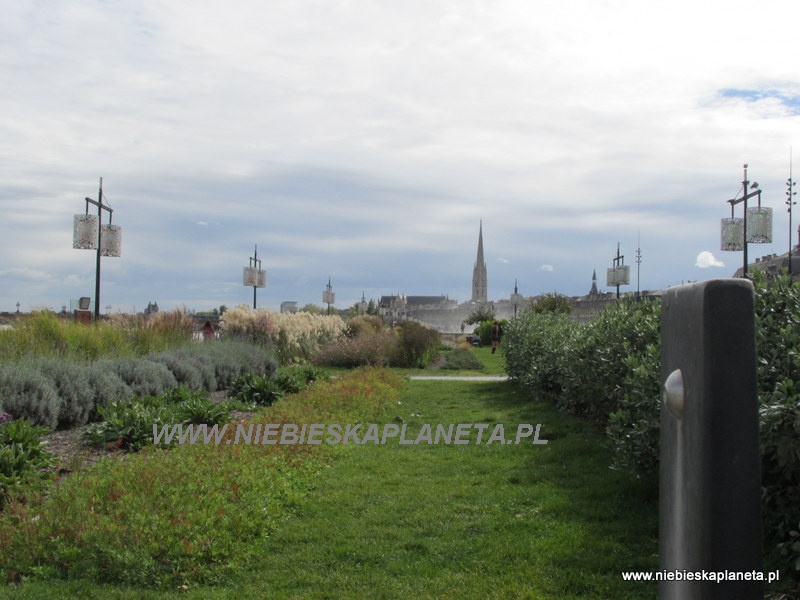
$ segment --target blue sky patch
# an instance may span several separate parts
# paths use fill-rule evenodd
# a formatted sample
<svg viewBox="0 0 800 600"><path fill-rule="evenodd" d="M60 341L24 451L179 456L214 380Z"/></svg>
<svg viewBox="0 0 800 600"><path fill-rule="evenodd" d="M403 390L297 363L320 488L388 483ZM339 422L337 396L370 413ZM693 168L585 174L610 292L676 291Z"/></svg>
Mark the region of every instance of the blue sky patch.
<svg viewBox="0 0 800 600"><path fill-rule="evenodd" d="M755 102L763 100L772 99L778 100L794 114L800 114L800 95L796 95L776 89L753 89L731 88L725 88L720 91L720 96L724 98L740 99L749 102Z"/></svg>

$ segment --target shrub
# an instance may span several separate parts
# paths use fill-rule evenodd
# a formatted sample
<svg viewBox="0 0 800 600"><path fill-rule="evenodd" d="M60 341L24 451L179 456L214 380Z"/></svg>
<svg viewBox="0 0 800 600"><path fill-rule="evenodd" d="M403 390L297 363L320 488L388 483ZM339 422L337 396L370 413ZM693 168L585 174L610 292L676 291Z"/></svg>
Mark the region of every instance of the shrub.
<svg viewBox="0 0 800 600"><path fill-rule="evenodd" d="M171 388L178 386L178 382L167 367L163 364L144 359L127 358L104 361L108 368L117 373L124 382L130 387L134 394L141 397L148 396L155 396Z"/></svg>
<svg viewBox="0 0 800 600"><path fill-rule="evenodd" d="M655 345L660 348L660 301L622 301L608 307L581 331L580 335L576 337L573 354L566 370L563 388L558 404L570 412L584 417L599 427L605 427L610 413L618 409L623 400L628 370L624 359L643 353L648 345ZM658 379L660 373L654 372L653 377Z"/></svg>
<svg viewBox="0 0 800 600"><path fill-rule="evenodd" d="M43 358L32 363L31 368L37 369L52 382L60 398L60 407L57 426L64 429L84 425L88 420L94 409L94 393L91 383L88 378L85 365L61 359L49 358Z"/></svg>
<svg viewBox="0 0 800 600"><path fill-rule="evenodd" d="M659 455L660 405L660 344L648 344L641 353L634 354L624 359L626 371L623 395L616 410L609 415L607 433L614 446L614 456L612 467L619 469L630 469L639 475L652 477L658 471Z"/></svg>
<svg viewBox="0 0 800 600"><path fill-rule="evenodd" d="M217 389L228 389L234 380L244 374L251 373L258 375L272 375L277 369L277 362L273 354L269 349L239 340L226 340L213 343L203 344L204 349L212 358L214 364Z"/></svg>
<svg viewBox="0 0 800 600"><path fill-rule="evenodd" d="M397 328L399 332L399 340L396 353L396 357L393 364L400 367L417 368L424 368L437 356L440 345L440 337L439 333L429 328L414 322L405 322Z"/></svg>
<svg viewBox="0 0 800 600"><path fill-rule="evenodd" d="M178 385L197 390L204 389L205 380L193 361L188 360L186 356L178 351L166 351L166 352L150 355L148 358L151 362L164 364L172 374Z"/></svg>
<svg viewBox="0 0 800 600"><path fill-rule="evenodd" d="M800 332L800 285L791 281L785 274L770 281L759 271L754 271L757 362L761 425L760 432L762 455L762 484L764 507L764 529L766 542L779 554L785 572L796 581L800 580Z"/></svg>
<svg viewBox="0 0 800 600"><path fill-rule="evenodd" d="M314 365L351 368L361 366L387 366L394 363L397 353L398 337L394 332L385 329L378 331L365 331L353 338L343 337L330 342L319 351L312 359Z"/></svg>
<svg viewBox="0 0 800 600"><path fill-rule="evenodd" d="M536 393L555 398L563 392L577 338L585 330L582 326L562 315L549 313L539 314L529 311L524 311L506 325L503 337L503 355L507 372L512 379L530 388Z"/></svg>
<svg viewBox="0 0 800 600"><path fill-rule="evenodd" d="M347 337L354 338L363 333L380 331L384 329L384 324L380 317L369 315L359 315L348 320L346 324L347 326L346 333Z"/></svg>
<svg viewBox="0 0 800 600"><path fill-rule="evenodd" d="M297 365L293 366L280 368L274 378L276 383L283 392L287 394L297 393L306 388L308 384L317 381L327 380L328 377L322 369L309 365Z"/></svg>
<svg viewBox="0 0 800 600"><path fill-rule="evenodd" d="M56 428L61 408L61 400L56 389L51 380L44 376L38 369L26 364L2 364L0 368L0 410L9 413L16 419L29 419L36 425L52 430Z"/></svg>
<svg viewBox="0 0 800 600"><path fill-rule="evenodd" d="M109 369L107 361L91 362L85 367L86 377L92 390L92 399L93 409L88 420L94 420L98 417L97 410L97 406L106 406L114 401L129 398L135 394L131 389L116 372Z"/></svg>

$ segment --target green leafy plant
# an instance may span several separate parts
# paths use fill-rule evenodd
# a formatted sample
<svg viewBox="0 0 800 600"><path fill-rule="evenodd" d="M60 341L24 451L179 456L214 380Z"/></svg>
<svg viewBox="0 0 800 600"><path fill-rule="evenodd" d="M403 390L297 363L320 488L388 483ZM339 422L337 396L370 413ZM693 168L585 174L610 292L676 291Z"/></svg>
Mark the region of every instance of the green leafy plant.
<svg viewBox="0 0 800 600"><path fill-rule="evenodd" d="M282 397L283 392L279 385L271 378L267 376L261 376L250 374L246 374L236 379L232 384L229 390L229 394L241 402L263 406L269 406Z"/></svg>
<svg viewBox="0 0 800 600"><path fill-rule="evenodd" d="M94 446L133 451L137 451L147 445L152 444L153 428L174 422L172 408L155 395L142 398L136 397L113 402L106 407L97 407L101 421L90 425L84 434L87 443Z"/></svg>
<svg viewBox="0 0 800 600"><path fill-rule="evenodd" d="M12 487L17 486L40 475L43 470L53 465L56 457L47 451L40 438L48 430L34 425L28 419L0 421L0 508L4 503L4 499Z"/></svg>

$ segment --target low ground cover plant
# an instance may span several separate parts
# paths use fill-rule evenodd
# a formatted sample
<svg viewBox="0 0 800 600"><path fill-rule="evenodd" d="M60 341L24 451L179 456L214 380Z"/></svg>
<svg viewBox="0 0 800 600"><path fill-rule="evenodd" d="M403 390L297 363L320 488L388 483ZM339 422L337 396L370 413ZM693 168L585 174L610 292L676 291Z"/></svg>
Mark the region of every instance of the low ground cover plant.
<svg viewBox="0 0 800 600"><path fill-rule="evenodd" d="M461 348L457 348L444 354L444 361L440 368L443 370L482 370L484 366L469 349Z"/></svg>
<svg viewBox="0 0 800 600"><path fill-rule="evenodd" d="M234 434L232 427L221 444L182 445L167 451L152 446L121 461L102 461L94 467L65 478L45 494L33 493L14 499L0 516L0 574L12 581L55 578L74 579L174 590L178 586L223 583L247 567L274 530L302 501L318 474L343 447L329 445L227 444ZM261 411L251 423L380 422L397 403L397 394L403 380L387 370L361 370L329 382L320 382Z"/></svg>

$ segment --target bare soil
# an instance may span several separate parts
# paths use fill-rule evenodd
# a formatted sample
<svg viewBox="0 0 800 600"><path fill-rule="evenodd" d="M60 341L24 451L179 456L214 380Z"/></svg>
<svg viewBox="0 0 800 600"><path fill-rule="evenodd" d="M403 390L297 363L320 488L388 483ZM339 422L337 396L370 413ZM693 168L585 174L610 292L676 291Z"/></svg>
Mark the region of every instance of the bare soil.
<svg viewBox="0 0 800 600"><path fill-rule="evenodd" d="M110 444L107 448L99 448L88 445L84 440L84 435L89 426L86 425L72 429L56 431L42 436L41 440L46 445L46 449L56 455L57 463L53 468L63 474L94 465L102 458L123 456L127 453ZM241 421L250 418L255 412L231 411L231 421ZM210 398L218 403L227 399L226 391L210 393Z"/></svg>

